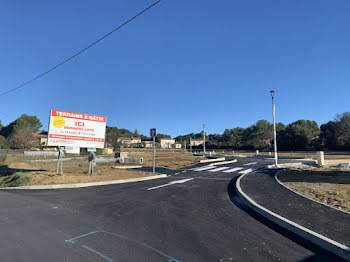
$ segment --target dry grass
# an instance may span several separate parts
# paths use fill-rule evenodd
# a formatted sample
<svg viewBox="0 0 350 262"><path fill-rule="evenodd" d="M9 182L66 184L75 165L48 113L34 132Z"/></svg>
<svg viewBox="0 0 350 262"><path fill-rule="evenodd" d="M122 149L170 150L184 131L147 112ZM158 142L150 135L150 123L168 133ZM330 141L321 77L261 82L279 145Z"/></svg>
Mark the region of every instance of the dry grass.
<svg viewBox="0 0 350 262"><path fill-rule="evenodd" d="M350 212L350 184L340 184L322 183L288 182L284 183L284 184L297 192L315 200L335 207L345 211Z"/></svg>
<svg viewBox="0 0 350 262"><path fill-rule="evenodd" d="M56 167L57 163L54 158L48 158L46 162L34 162L35 159L31 159L25 158L21 155L17 154L8 154L5 164L5 166L0 167L0 176L4 177L18 172L22 172L30 176L30 182L26 185L39 185L62 184L74 183L91 182L107 181L139 177L150 176L152 173L129 170L111 168L120 165L115 163L97 164L97 168L101 170L93 174L88 174L88 164L87 157L77 157L63 162L63 176L56 175ZM172 168L178 168L196 163L198 162L198 158L181 152L161 151L156 154L156 165ZM143 157L145 166L152 166L152 152L148 151L135 151L133 152L129 152L129 156L134 157Z"/></svg>
<svg viewBox="0 0 350 262"><path fill-rule="evenodd" d="M10 174L12 171L21 172L26 172L30 176L31 180L27 185L41 185L60 184L75 183L90 182L107 181L148 176L152 174L145 172L115 169L111 168L111 167L116 165L112 163L104 164L98 164L99 172L92 174L88 174L88 161L85 159L76 159L78 160L64 161L63 166L63 176L56 175L56 162L42 162L36 163L34 162L30 163L26 162L12 163L8 163L7 168Z"/></svg>
<svg viewBox="0 0 350 262"><path fill-rule="evenodd" d="M185 153L177 151L157 151L156 154L156 166L166 167L175 169L187 166L192 165L199 162L200 158L192 155L188 153ZM143 157L145 166L152 166L152 151L143 151L139 150L141 151L132 151L128 153L128 156L135 157Z"/></svg>
<svg viewBox="0 0 350 262"><path fill-rule="evenodd" d="M345 171L340 171L334 168L330 169L291 170L286 170L278 174L278 177L283 184L299 193L319 202L324 203L339 209L350 212L350 173Z"/></svg>

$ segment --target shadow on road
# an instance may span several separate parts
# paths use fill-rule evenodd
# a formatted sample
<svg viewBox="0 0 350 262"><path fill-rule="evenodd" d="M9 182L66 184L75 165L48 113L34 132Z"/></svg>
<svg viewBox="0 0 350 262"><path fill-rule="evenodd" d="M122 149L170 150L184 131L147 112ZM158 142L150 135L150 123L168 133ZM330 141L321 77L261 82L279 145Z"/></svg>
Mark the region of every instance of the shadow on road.
<svg viewBox="0 0 350 262"><path fill-rule="evenodd" d="M227 192L233 204L234 204L243 211L261 223L278 233L291 240L301 246L309 250L314 253L314 255L305 259L301 260L301 262L326 261L324 262L335 261L346 261L321 248L309 241L282 227L272 222L253 210L244 203L238 195L236 191L236 182L239 177L234 177L230 182L227 187Z"/></svg>

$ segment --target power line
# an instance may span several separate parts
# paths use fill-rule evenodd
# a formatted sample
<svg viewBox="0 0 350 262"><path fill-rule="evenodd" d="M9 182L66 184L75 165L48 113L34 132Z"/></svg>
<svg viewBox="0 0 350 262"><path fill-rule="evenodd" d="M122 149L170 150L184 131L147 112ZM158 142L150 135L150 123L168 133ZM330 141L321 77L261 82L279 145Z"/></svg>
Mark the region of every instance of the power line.
<svg viewBox="0 0 350 262"><path fill-rule="evenodd" d="M149 10L160 2L160 0L158 0L141 11L120 25L115 28L111 31L95 41L86 47L82 49L68 58L64 60L48 70L38 75L32 79L14 88L4 92L0 94L0 96L4 96L5 95L21 88L42 77L73 59L89 49L118 30L125 26L131 22L139 16L143 14Z"/></svg>

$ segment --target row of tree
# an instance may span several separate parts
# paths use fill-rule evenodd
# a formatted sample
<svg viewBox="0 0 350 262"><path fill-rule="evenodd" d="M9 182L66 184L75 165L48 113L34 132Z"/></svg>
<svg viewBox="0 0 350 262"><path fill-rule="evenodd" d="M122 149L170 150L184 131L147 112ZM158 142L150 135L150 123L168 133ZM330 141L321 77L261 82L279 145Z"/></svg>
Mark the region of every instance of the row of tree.
<svg viewBox="0 0 350 262"><path fill-rule="evenodd" d="M337 116L334 120L322 125L319 127L315 121L309 120L299 120L287 125L280 123L276 123L277 141L279 150L291 151L304 150L350 150L350 111ZM262 149L270 150L273 146L273 127L271 123L265 120L259 120L254 124L246 128L237 127L230 129L226 129L223 134L211 134L206 136L206 147L214 149L220 148L227 149ZM42 126L40 120L35 116L29 116L24 114L6 126L2 126L0 120L0 148L19 148L24 149L34 147L38 145L38 135ZM149 137L142 135L136 130L133 132L127 129L107 126L106 131L106 146L110 147L119 148L120 146L117 140L120 137L125 137L140 136L142 140L150 140ZM203 137L203 133L192 133L185 135L174 138L180 142L187 142L188 145L191 139L199 139ZM166 138L170 138L170 136L165 134L158 134L157 139Z"/></svg>
<svg viewBox="0 0 350 262"><path fill-rule="evenodd" d="M309 120L299 120L289 124L277 123L276 128L278 149L283 151L314 150L350 150L350 111L337 116L334 120L322 125L319 127L315 121ZM273 146L273 125L265 120L259 120L254 124L246 128L236 127L232 129L226 129L223 134L211 134L206 137L206 147L214 149L218 148L243 149L249 150L251 149L270 150ZM203 133L194 134L190 134L176 137L177 140L189 143L190 139L203 138Z"/></svg>

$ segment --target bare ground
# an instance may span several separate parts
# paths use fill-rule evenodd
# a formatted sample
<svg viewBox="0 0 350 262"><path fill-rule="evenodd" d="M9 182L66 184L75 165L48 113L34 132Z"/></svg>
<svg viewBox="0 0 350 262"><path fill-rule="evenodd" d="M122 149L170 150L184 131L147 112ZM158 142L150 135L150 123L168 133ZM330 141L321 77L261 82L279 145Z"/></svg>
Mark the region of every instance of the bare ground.
<svg viewBox="0 0 350 262"><path fill-rule="evenodd" d="M198 163L201 158L200 157L196 157L191 154L177 151L157 151L156 154L156 166L166 167L170 168L175 169L191 165ZM139 150L141 151L134 151L128 152L128 156L135 157L143 157L145 166L152 166L152 151L143 151Z"/></svg>
<svg viewBox="0 0 350 262"><path fill-rule="evenodd" d="M317 171L313 170L287 170L279 174L279 178L283 184L299 193L317 201L345 211L350 212L350 172L342 172L334 169L332 170Z"/></svg>
<svg viewBox="0 0 350 262"><path fill-rule="evenodd" d="M27 185L42 185L59 184L76 183L91 182L108 181L148 176L152 175L151 173L138 171L112 168L114 166L121 166L122 164L111 163L101 164L97 164L97 168L101 170L93 174L88 174L88 164L87 157L73 157L73 160L63 161L63 175L61 176L56 174L56 167L57 163L54 158L50 159L46 159L46 162L35 162L36 159L31 159L25 158L21 155L9 154L7 158L4 166L0 166L0 177L4 177L19 172L23 172L30 177L30 181ZM178 168L196 163L199 159L191 155L180 152L157 152L156 165L172 168ZM143 157L145 166L152 166L152 152L135 151L129 153L129 156L136 157Z"/></svg>

